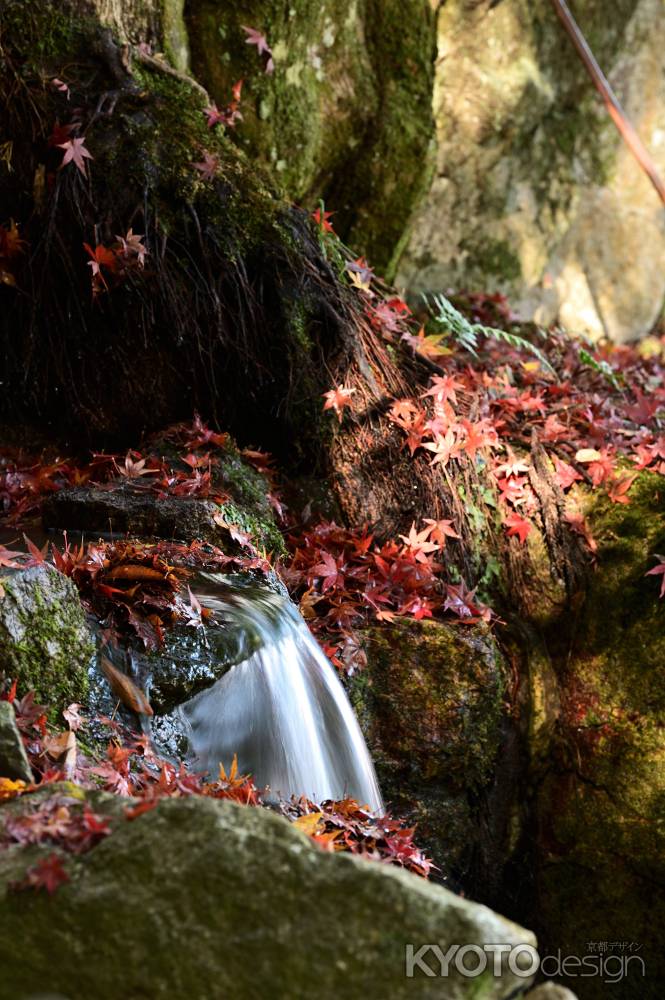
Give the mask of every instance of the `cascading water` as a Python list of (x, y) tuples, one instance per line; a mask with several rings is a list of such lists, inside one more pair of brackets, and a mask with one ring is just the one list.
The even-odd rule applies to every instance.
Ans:
[(188, 736), (196, 766), (216, 774), (220, 761), (228, 771), (235, 753), (241, 773), (251, 773), (258, 787), (268, 786), (273, 794), (284, 797), (305, 795), (317, 802), (351, 796), (378, 813), (384, 809), (371, 758), (350, 703), (340, 681), (298, 612), (288, 599), (265, 588), (233, 589), (213, 574), (206, 574), (207, 593), (196, 592), (199, 600), (223, 626), (244, 631), (253, 652), (212, 685), (175, 710)]

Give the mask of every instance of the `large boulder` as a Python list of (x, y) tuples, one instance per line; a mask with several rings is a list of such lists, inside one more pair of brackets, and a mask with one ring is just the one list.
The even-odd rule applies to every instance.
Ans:
[[(665, 511), (661, 476), (643, 472), (631, 488), (629, 505), (613, 504), (606, 498), (588, 500), (587, 517), (598, 547), (598, 566), (583, 604), (551, 624), (545, 633), (547, 657), (539, 653), (529, 666), (541, 677), (531, 692), (549, 691), (549, 697), (536, 697), (540, 725), (531, 737), (531, 777), (535, 808), (529, 848), (535, 871), (534, 919), (545, 952), (582, 955), (613, 942), (614, 968), (633, 951), (620, 950), (616, 942), (633, 942), (635, 959), (626, 976), (627, 984), (645, 996), (638, 958), (644, 962), (649, 982), (662, 982), (665, 975), (660, 929), (665, 919), (662, 888), (665, 883), (665, 707), (663, 602), (658, 599), (658, 579), (644, 574), (654, 565), (653, 554), (665, 551)], [(599, 976), (585, 980), (584, 1000), (606, 997), (607, 986)]]
[[(483, 893), (486, 900), (500, 879), (507, 819), (511, 811), (516, 762), (504, 709), (506, 667), (489, 630), (485, 626), (457, 627), (439, 622), (402, 622), (369, 630), (363, 643), (368, 665), (352, 677), (349, 684), (352, 699), (372, 755), (384, 797), (394, 813), (417, 825), (419, 842), (427, 848), (444, 874), (473, 894)], [(501, 784), (501, 796), (492, 794), (498, 780)]]
[[(74, 1000), (116, 1000), (119, 994), (176, 1000), (208, 1000), (212, 996), (249, 1000), (268, 996), (309, 997), (314, 982), (318, 997), (408, 998), (505, 999), (531, 980), (519, 972), (532, 967), (533, 935), (493, 912), (394, 867), (343, 854), (323, 852), (285, 820), (267, 810), (198, 797), (162, 800), (156, 808), (132, 821), (125, 820), (120, 799), (95, 792), (94, 811), (112, 814), (112, 833), (88, 854), (64, 857), (70, 881), (58, 887), (56, 894), (8, 891), (8, 883), (22, 879), (27, 867), (50, 848), (15, 846), (0, 852), (0, 953), (3, 996), (21, 1000), (47, 987)], [(524, 945), (521, 956), (504, 954), (500, 974), (493, 975), (493, 955), (481, 976), (464, 976), (451, 960), (449, 975), (441, 979), (436, 953), (427, 950), (420, 957), (434, 973), (428, 974), (416, 960), (413, 978), (408, 975), (407, 949), (436, 943), (445, 953), (452, 944), (477, 946), (465, 959), (472, 970), (484, 944)], [(30, 807), (31, 796), (2, 807), (0, 817)]]
[(48, 564), (41, 564), (27, 568), (2, 572), (1, 578), (4, 596), (0, 601), (0, 678), (17, 680), (20, 693), (34, 692), (37, 701), (43, 701), (57, 711), (71, 703), (83, 700), (88, 687), (88, 670), (94, 647), (76, 588), (70, 579)]
[[(546, 325), (558, 315), (570, 329), (623, 341), (645, 334), (657, 318), (665, 296), (665, 224), (660, 199), (620, 138), (550, 3), (451, 0), (438, 6), (438, 52), (434, 98), (438, 144), (436, 176), (420, 210), (397, 278), (414, 294), (463, 287), (507, 293), (520, 314)], [(665, 21), (660, 0), (583, 0), (574, 5), (574, 13), (595, 54), (662, 173), (665, 169), (665, 76), (663, 72)]]
[[(186, 17), (193, 71), (221, 105), (227, 103), (233, 83), (243, 78), (243, 121), (235, 136), (240, 146), (269, 168), (291, 198), (314, 207), (321, 196), (335, 213), (335, 231), (368, 254), (373, 264), (392, 274), (415, 208), (427, 188), (433, 166), (434, 125), (431, 102), (435, 40), (435, 17), (428, 0), (370, 0), (361, 4), (335, 0), (293, 0), (289, 5), (268, 0), (255, 0), (240, 7), (208, 0), (187, 4)], [(274, 72), (266, 72), (267, 62), (247, 40), (246, 25), (262, 33), (273, 51)]]

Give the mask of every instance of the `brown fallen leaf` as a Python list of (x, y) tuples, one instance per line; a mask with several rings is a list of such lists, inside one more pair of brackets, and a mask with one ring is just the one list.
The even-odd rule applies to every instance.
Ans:
[(115, 567), (105, 574), (106, 580), (126, 580), (167, 582), (170, 574), (166, 574), (162, 571), (146, 566), (134, 564), (122, 564)]
[(319, 828), (323, 817), (323, 812), (313, 812), (299, 817), (293, 821), (293, 825), (298, 828), (301, 832), (311, 836), (319, 832)]
[(143, 691), (125, 674), (114, 666), (106, 656), (101, 657), (101, 668), (109, 684), (114, 695), (128, 708), (138, 714), (153, 715), (154, 713)]
[(59, 734), (45, 737), (43, 741), (44, 748), (51, 758), (62, 763), (63, 771), (67, 777), (71, 777), (74, 773), (76, 769), (77, 755), (77, 740), (74, 730), (66, 730)]

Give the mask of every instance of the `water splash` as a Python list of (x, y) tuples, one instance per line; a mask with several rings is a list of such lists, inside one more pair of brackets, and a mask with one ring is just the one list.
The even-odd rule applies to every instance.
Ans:
[(177, 711), (189, 739), (198, 766), (216, 774), (220, 762), (228, 769), (236, 753), (240, 772), (252, 774), (258, 787), (269, 785), (272, 793), (284, 797), (304, 795), (318, 802), (350, 796), (382, 813), (383, 804), (372, 762), (353, 710), (338, 677), (291, 601), (265, 588), (241, 590), (220, 585), (220, 578), (206, 573), (211, 592), (196, 595), (227, 627), (241, 628), (261, 646), (244, 661), (233, 666), (219, 681), (181, 706)]

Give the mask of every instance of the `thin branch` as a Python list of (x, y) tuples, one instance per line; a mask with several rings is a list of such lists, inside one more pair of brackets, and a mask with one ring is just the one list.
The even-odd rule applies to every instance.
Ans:
[(149, 68), (162, 73), (190, 86), (202, 95), (208, 104), (210, 104), (210, 98), (207, 91), (198, 81), (187, 75), (176, 70), (163, 60), (154, 57), (144, 52), (137, 47), (132, 47), (132, 55), (139, 62)]
[(595, 86), (601, 95), (608, 111), (621, 136), (637, 161), (647, 175), (665, 206), (665, 184), (659, 175), (657, 167), (633, 126), (626, 116), (607, 79), (600, 68), (590, 48), (573, 17), (565, 0), (552, 0), (556, 12), (577, 51)]

